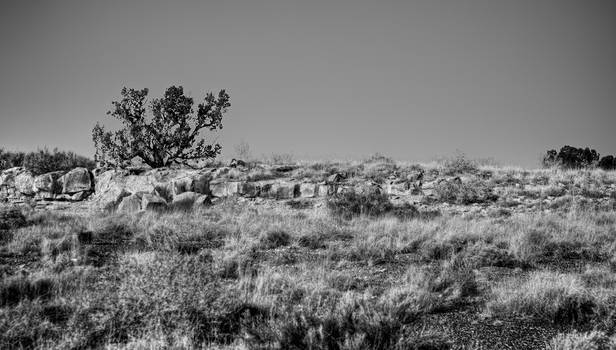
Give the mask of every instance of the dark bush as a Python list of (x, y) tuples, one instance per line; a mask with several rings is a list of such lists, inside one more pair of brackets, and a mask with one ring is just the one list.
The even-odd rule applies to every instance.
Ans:
[(14, 167), (23, 166), (24, 156), (25, 158), (25, 152), (15, 152), (7, 151), (0, 147), (0, 171), (3, 170)]
[(597, 164), (600, 155), (593, 149), (587, 148), (578, 148), (566, 145), (567, 146), (562, 147), (559, 152), (552, 150), (547, 151), (547, 152), (543, 159), (543, 164), (545, 167), (558, 166), (565, 168), (574, 168), (572, 169), (589, 167)]
[(56, 148), (51, 151), (45, 148), (36, 151), (27, 153), (19, 152), (7, 152), (0, 148), (0, 170), (7, 169), (13, 167), (22, 166), (26, 168), (36, 175), (38, 175), (54, 171), (67, 171), (77, 167), (84, 167), (92, 170), (95, 166), (94, 161), (86, 157), (81, 156), (69, 151), (60, 151)]
[(37, 175), (55, 171), (67, 171), (77, 167), (82, 167), (92, 169), (95, 167), (94, 161), (88, 158), (81, 156), (69, 151), (60, 151), (56, 148), (51, 152), (46, 148), (28, 153), (24, 156), (23, 166)]
[(286, 246), (290, 244), (291, 239), (290, 235), (286, 232), (281, 230), (273, 230), (275, 231), (270, 231), (262, 235), (259, 240), (259, 246), (264, 249), (274, 249), (279, 247)]
[(598, 167), (604, 170), (616, 170), (616, 158), (611, 155), (607, 155), (609, 156), (605, 156), (598, 162)]
[(327, 202), (328, 209), (335, 215), (346, 219), (350, 219), (357, 216), (364, 215), (374, 217), (380, 216), (390, 212), (394, 209), (394, 205), (390, 201), (386, 194), (373, 193), (365, 194), (361, 194), (351, 191), (336, 195)]
[(15, 276), (4, 280), (0, 286), (0, 306), (10, 305), (14, 305), (18, 303), (22, 300), (40, 298), (46, 298), (50, 297), (54, 287), (54, 283), (51, 279), (45, 278), (41, 278), (32, 280), (24, 276)]

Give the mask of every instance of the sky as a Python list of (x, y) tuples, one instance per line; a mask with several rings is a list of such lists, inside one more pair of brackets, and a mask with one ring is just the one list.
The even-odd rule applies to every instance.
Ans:
[(595, 148), (600, 154), (616, 154), (616, 0), (303, 0), (190, 1), (126, 0), (0, 0), (0, 147), (11, 150), (33, 150), (39, 147), (56, 147), (92, 157), (94, 150), (90, 132), (97, 121), (112, 127), (116, 125), (106, 113), (123, 88), (150, 88), (150, 97), (159, 97), (170, 85), (180, 85), (199, 102), (207, 92), (225, 88), (231, 97), (231, 107), (215, 140), (223, 145), (223, 157), (233, 157), (236, 145), (246, 142), (255, 156), (290, 152), (297, 159), (363, 159), (377, 152), (397, 159), (422, 162), (461, 151), (472, 157), (492, 158), (502, 164), (536, 166), (544, 150), (569, 145)]

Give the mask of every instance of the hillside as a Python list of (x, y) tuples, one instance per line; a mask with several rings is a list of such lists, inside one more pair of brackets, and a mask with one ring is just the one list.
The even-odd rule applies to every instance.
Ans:
[(596, 170), (523, 169), (483, 166), (462, 159), (430, 164), (399, 163), (380, 156), (361, 162), (300, 162), (293, 164), (210, 164), (199, 169), (77, 169), (70, 172), (35, 176), (17, 167), (0, 174), (0, 230), (1, 234), (0, 269), (3, 274), (0, 297), (0, 348), (93, 348), (130, 349), (173, 348), (254, 349), (569, 349), (562, 344), (584, 343), (602, 349), (609, 342), (615, 343), (616, 271), (616, 173)]

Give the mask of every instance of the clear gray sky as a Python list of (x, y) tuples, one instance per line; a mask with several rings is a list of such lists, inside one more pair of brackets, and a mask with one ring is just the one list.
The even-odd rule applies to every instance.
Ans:
[(398, 159), (422, 161), (461, 150), (471, 156), (492, 157), (504, 164), (534, 166), (543, 151), (566, 144), (595, 147), (601, 154), (616, 153), (616, 0), (400, 0), (396, 1), (330, 0), (163, 1), (1, 0), (0, 11), (0, 147), (16, 150), (30, 150), (42, 146), (57, 147), (92, 156), (91, 130), (96, 121), (111, 121), (105, 114), (124, 86), (136, 88), (148, 87), (153, 95), (160, 95), (168, 85), (180, 84), (197, 99), (209, 90), (228, 89), (232, 104), (219, 139), (229, 157), (242, 138), (255, 154), (293, 153), (300, 158), (362, 158), (378, 151)]

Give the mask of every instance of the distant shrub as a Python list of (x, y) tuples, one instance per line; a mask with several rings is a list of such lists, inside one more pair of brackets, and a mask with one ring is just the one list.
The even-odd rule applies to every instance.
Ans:
[(479, 171), (477, 162), (473, 160), (468, 158), (464, 153), (459, 153), (454, 156), (441, 159), (440, 162), (442, 167), (442, 171), (443, 175), (451, 176), (456, 175), (467, 173), (475, 173)]
[(7, 151), (0, 147), (0, 171), (3, 170), (14, 167), (23, 166), (24, 156), (25, 158), (25, 152), (15, 152)]
[(373, 155), (362, 163), (362, 169), (364, 178), (370, 179), (378, 183), (382, 183), (390, 176), (395, 174), (398, 169), (398, 167), (393, 159), (390, 158), (377, 153), (378, 154)]
[(558, 166), (563, 168), (574, 169), (590, 167), (596, 165), (599, 160), (599, 154), (593, 149), (587, 148), (578, 148), (566, 145), (567, 146), (562, 147), (558, 153), (556, 150), (548, 150), (543, 159), (543, 163), (544, 167)]
[(605, 156), (598, 162), (598, 167), (604, 170), (616, 170), (616, 158), (611, 155), (607, 155), (609, 156)]
[(387, 215), (391, 215), (403, 220), (415, 218), (421, 216), (417, 209), (408, 203), (400, 206), (396, 206), (391, 202), (386, 194), (376, 193), (361, 194), (353, 191), (349, 191), (334, 196), (328, 200), (327, 205), (332, 214), (347, 220), (362, 215), (373, 217), (377, 217)]
[(35, 174), (42, 174), (54, 171), (67, 171), (77, 167), (82, 167), (92, 169), (95, 167), (94, 161), (88, 158), (81, 156), (69, 151), (60, 151), (56, 148), (51, 152), (46, 148), (28, 153), (24, 156), (23, 166)]
[(478, 180), (473, 180), (469, 182), (455, 181), (442, 181), (436, 184), (435, 189), (436, 195), (439, 200), (443, 202), (466, 205), (476, 203), (482, 203), (490, 201), (494, 201), (499, 198), (492, 192), (492, 189), (486, 182)]
[(292, 154), (288, 153), (272, 153), (270, 157), (269, 162), (272, 164), (281, 164), (279, 165), (285, 164), (289, 164), (294, 163), (294, 158)]

